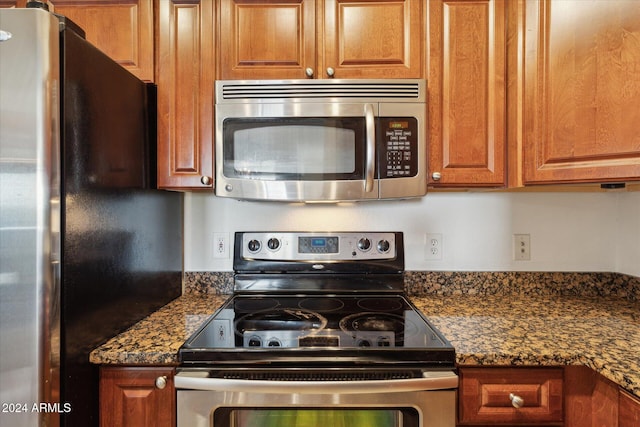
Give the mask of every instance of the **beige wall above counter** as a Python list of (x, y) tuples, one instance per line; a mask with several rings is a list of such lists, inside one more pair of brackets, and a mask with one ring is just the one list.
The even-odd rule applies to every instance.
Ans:
[[(404, 231), (407, 254), (405, 270), (464, 271), (605, 271), (640, 276), (640, 192), (577, 193), (433, 193), (416, 200), (329, 205), (316, 205), (246, 202), (217, 198), (209, 194), (185, 194), (185, 271), (232, 271), (232, 258), (213, 258), (213, 232), (224, 232), (231, 238), (235, 231), (259, 230), (318, 231), (369, 230)], [(443, 259), (439, 261), (425, 261), (424, 233), (441, 233), (443, 237)], [(512, 235), (518, 233), (531, 234), (531, 261), (513, 261)]]

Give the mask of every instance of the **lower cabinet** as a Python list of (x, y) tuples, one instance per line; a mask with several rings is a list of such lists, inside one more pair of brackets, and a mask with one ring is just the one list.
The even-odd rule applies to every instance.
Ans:
[(553, 368), (461, 367), (459, 371), (460, 380), (458, 414), (458, 425), (498, 425), (507, 426), (530, 425), (547, 426), (562, 426), (564, 418), (563, 405), (563, 368)]
[(624, 391), (620, 391), (619, 396), (619, 420), (618, 427), (636, 427), (640, 426), (640, 399)]
[(176, 394), (173, 379), (175, 370), (171, 367), (142, 367), (104, 366), (100, 368), (100, 427), (123, 427), (127, 426), (144, 427), (170, 427), (176, 425)]
[(580, 427), (592, 426), (615, 427), (640, 427), (640, 399), (624, 390), (617, 384), (586, 366), (542, 367), (521, 367), (459, 366), (460, 383), (458, 394), (458, 426), (535, 426)]

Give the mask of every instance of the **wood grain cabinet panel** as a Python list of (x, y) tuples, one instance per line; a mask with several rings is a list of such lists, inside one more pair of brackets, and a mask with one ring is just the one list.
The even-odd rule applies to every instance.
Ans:
[(640, 426), (640, 398), (637, 397), (630, 394), (625, 391), (621, 390), (619, 396), (619, 422), (618, 427), (636, 427)]
[(440, 187), (501, 187), (506, 185), (506, 124), (505, 107), (506, 49), (505, 2), (501, 0), (430, 0), (428, 4), (429, 50), (428, 82), (429, 86), (429, 185)]
[[(176, 425), (176, 392), (173, 383), (174, 368), (166, 367), (101, 367), (100, 372), (100, 427), (123, 427), (127, 426), (146, 427), (171, 427)], [(156, 382), (159, 377), (163, 377), (166, 383), (165, 387)]]
[[(86, 39), (135, 75), (142, 80), (154, 82), (154, 31), (153, 0), (48, 0), (49, 10), (67, 17), (77, 24), (85, 31)], [(27, 0), (0, 0), (0, 7), (26, 7)]]
[(69, 18), (77, 24), (85, 31), (87, 40), (96, 46), (139, 78), (146, 81), (154, 81), (154, 21), (152, 0), (106, 0), (102, 1), (90, 0), (48, 0), (50, 10)]
[(567, 0), (563, 1), (541, 0), (528, 0), (522, 3), (525, 8), (523, 38), (524, 105), (523, 109), (524, 127), (523, 163), (525, 184), (540, 183), (593, 182), (627, 181), (640, 179), (640, 65), (640, 2), (633, 0)]
[(0, 0), (0, 8), (7, 8), (24, 7), (26, 6), (27, 0)]
[[(423, 16), (426, 2), (419, 0), (392, 1), (382, 0), (355, 1), (350, 0), (325, 0), (322, 33), (319, 43), (324, 47), (319, 62), (319, 77), (352, 78), (423, 78), (425, 28)], [(332, 74), (328, 69), (334, 69)]]
[(295, 0), (274, 2), (242, 0), (221, 0), (220, 5), (219, 33), (220, 37), (220, 65), (219, 78), (224, 79), (287, 79), (306, 78), (306, 68), (313, 70), (315, 66), (315, 2), (311, 0)]
[[(561, 426), (563, 422), (563, 368), (493, 368), (484, 367), (480, 368), (460, 368), (459, 405), (459, 425), (538, 425)], [(518, 396), (524, 400), (521, 408), (514, 407), (510, 398), (512, 394)]]
[(247, 0), (220, 0), (219, 5), (219, 44), (220, 58), (218, 74), (220, 79), (384, 78), (422, 78), (425, 60), (424, 45), (425, 34), (423, 0), (369, 0), (365, 1), (323, 0), (297, 0), (265, 1)]
[(213, 136), (214, 76), (215, 72), (213, 23), (214, 15), (214, 2), (207, 0), (198, 1), (160, 0), (158, 11), (158, 176), (158, 187), (170, 189), (211, 189), (213, 185)]

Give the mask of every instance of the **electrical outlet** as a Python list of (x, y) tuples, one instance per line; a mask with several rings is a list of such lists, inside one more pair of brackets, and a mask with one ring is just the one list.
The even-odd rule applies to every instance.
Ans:
[(443, 260), (443, 237), (441, 233), (426, 233), (425, 236), (425, 259), (430, 261), (435, 260)]
[(220, 259), (227, 259), (229, 256), (229, 250), (228, 246), (229, 238), (229, 234), (222, 232), (215, 232), (213, 239), (213, 257)]
[(527, 261), (531, 259), (530, 236), (529, 234), (513, 234), (513, 252), (514, 260), (519, 261)]

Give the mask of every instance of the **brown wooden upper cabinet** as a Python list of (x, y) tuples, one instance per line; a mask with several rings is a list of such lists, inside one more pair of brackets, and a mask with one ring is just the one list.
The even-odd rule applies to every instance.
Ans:
[(425, 33), (423, 0), (370, 0), (366, 1), (320, 0), (293, 0), (271, 1), (239, 0), (221, 0), (219, 18), (219, 49), (220, 55), (218, 79), (288, 79), (321, 78), (424, 78), (424, 47)]
[(158, 71), (158, 142), (157, 179), (159, 188), (172, 189), (211, 189), (213, 184), (214, 71), (215, 67), (214, 30), (214, 2), (209, 0), (194, 1), (172, 0), (155, 0), (159, 2), (157, 15)]
[(526, 0), (518, 17), (522, 21), (519, 41), (523, 54), (519, 72), (523, 75), (522, 125), (522, 137), (524, 184), (546, 183), (601, 182), (640, 180), (640, 3), (636, 0), (597, 0), (593, 1), (573, 0)]
[(502, 187), (506, 185), (506, 45), (505, 0), (428, 0), (428, 12), (429, 44), (428, 48), (429, 124), (429, 186), (434, 187)]
[[(149, 81), (155, 81), (154, 74), (154, 33), (153, 0), (47, 0), (50, 11), (66, 16), (81, 27), (85, 31), (87, 40), (142, 80)], [(19, 0), (11, 2), (1, 1), (0, 5), (7, 6), (25, 7), (28, 0)]]

